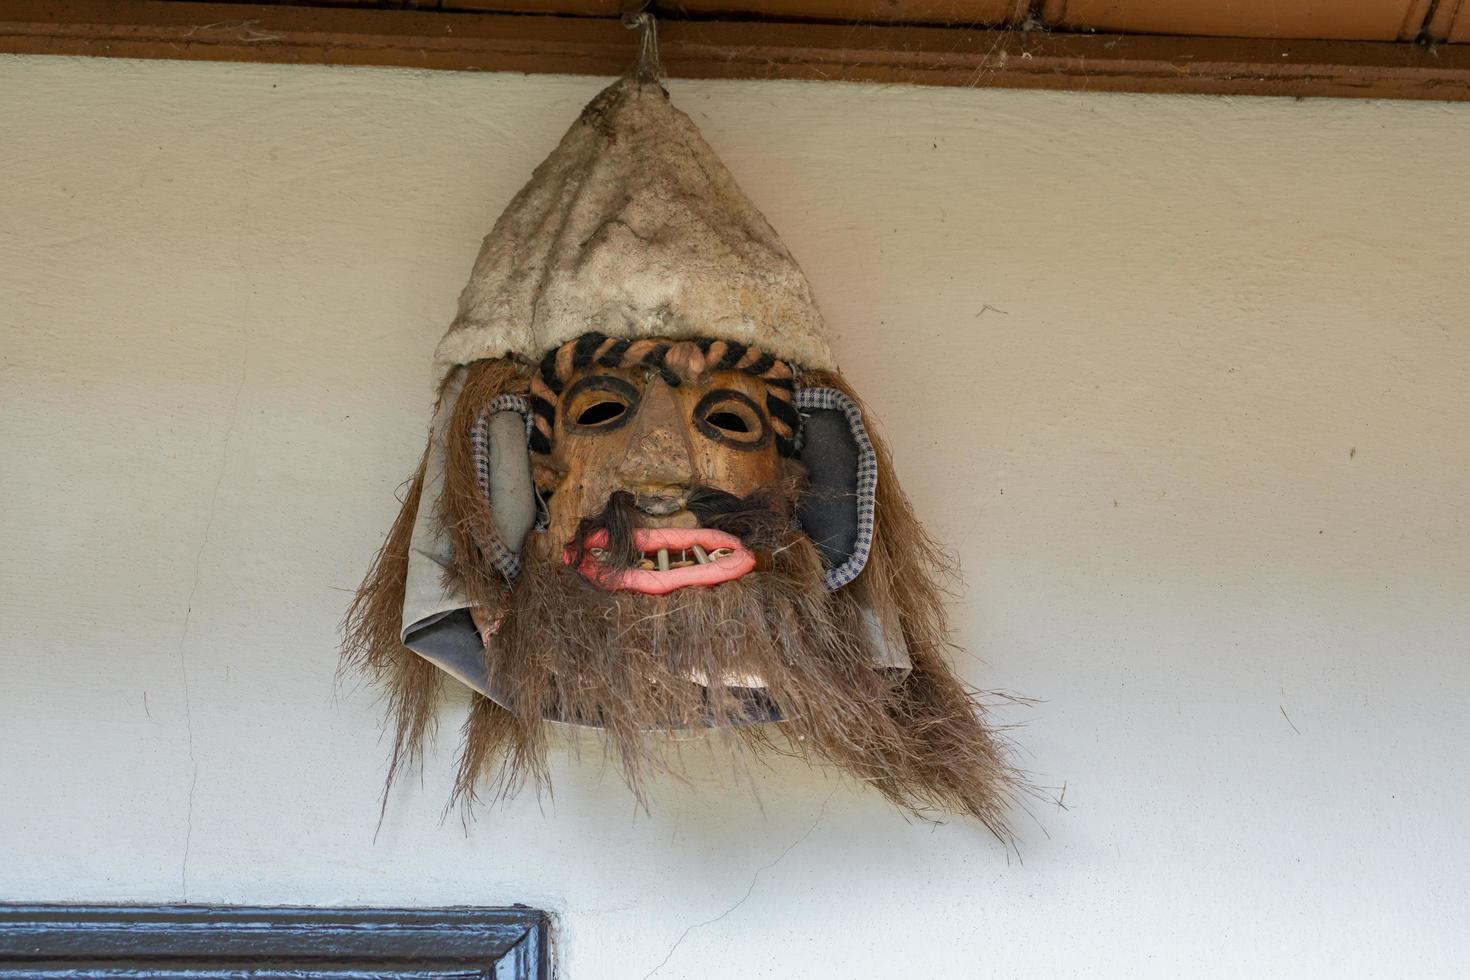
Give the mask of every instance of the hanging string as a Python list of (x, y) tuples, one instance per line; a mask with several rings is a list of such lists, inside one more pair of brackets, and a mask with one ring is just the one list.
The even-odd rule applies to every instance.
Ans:
[(623, 14), (622, 22), (626, 29), (637, 29), (641, 31), (638, 59), (634, 72), (634, 77), (641, 81), (649, 81), (662, 85), (666, 77), (659, 57), (656, 20), (649, 8), (651, 0), (644, 1), (632, 7)]

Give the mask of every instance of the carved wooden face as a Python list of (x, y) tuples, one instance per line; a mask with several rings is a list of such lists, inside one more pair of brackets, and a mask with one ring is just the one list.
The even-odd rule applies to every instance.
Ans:
[[(686, 342), (671, 345), (658, 368), (641, 365), (608, 367), (595, 363), (568, 372), (562, 381), (549, 453), (536, 467), (537, 485), (548, 500), (549, 524), (544, 540), (552, 559), (558, 550), (591, 581), (605, 588), (661, 595), (691, 585), (708, 586), (743, 576), (756, 566), (757, 558), (738, 537), (703, 525), (691, 502), (712, 491), (743, 499), (776, 486), (783, 464), (777, 448), (777, 431), (767, 407), (767, 381), (746, 371), (711, 366), (699, 346)], [(640, 555), (628, 567), (601, 574), (609, 543), (607, 528), (588, 529), (582, 522), (602, 514), (618, 494), (632, 521), (631, 537)]]

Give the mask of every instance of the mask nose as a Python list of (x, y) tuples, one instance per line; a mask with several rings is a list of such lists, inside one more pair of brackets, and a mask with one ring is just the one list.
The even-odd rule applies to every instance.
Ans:
[(645, 514), (655, 517), (664, 517), (684, 509), (686, 505), (686, 495), (681, 492), (656, 493), (640, 493), (635, 495), (635, 506)]
[[(635, 492), (640, 508), (651, 514), (656, 512), (642, 507), (645, 500), (653, 507), (667, 507), (671, 500), (681, 505), (685, 490), (693, 484), (695, 475), (692, 457), (673, 391), (660, 380), (656, 380), (646, 389), (630, 434), (627, 451), (615, 474), (624, 485)], [(679, 507), (671, 507), (663, 513), (670, 513)]]

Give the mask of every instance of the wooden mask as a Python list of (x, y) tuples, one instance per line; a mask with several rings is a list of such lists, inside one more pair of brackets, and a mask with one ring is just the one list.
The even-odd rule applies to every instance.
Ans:
[(757, 507), (771, 510), (771, 521), (791, 521), (794, 489), (778, 449), (792, 450), (794, 433), (793, 378), (789, 367), (766, 356), (739, 367), (740, 358), (723, 357), (723, 344), (708, 358), (708, 344), (651, 340), (628, 345), (595, 334), (581, 359), (572, 344), (571, 371), (562, 378), (552, 357), (547, 375), (561, 391), (554, 393), (539, 376), (532, 390), (542, 453), (536, 469), (538, 488), (548, 503), (548, 547), (562, 547), (586, 580), (604, 590), (660, 595), (691, 586), (708, 587), (740, 578), (755, 568), (759, 557), (737, 536), (708, 526), (717, 504), (723, 518), (731, 508)]
[(446, 676), (476, 691), (460, 762), (459, 793), (549, 779), (546, 749), (553, 722), (596, 729), (614, 751), (635, 793), (649, 768), (669, 765), (658, 732), (718, 730), (761, 752), (775, 746), (839, 765), (914, 813), (942, 809), (973, 815), (1003, 835), (1005, 805), (1019, 785), (976, 697), (950, 670), (939, 577), (943, 558), (913, 514), (863, 406), (834, 368), (804, 276), (689, 122), (656, 87), (626, 79), (599, 95), (488, 236), (456, 321), (439, 349), (443, 379), (430, 444), (402, 512), (347, 616), (344, 655), (387, 685), (398, 731), (390, 779), (421, 745)]

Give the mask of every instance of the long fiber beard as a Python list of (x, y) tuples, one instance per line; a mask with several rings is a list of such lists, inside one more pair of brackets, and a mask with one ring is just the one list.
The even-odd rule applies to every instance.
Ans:
[[(686, 668), (690, 659), (727, 660), (730, 673), (761, 673), (786, 720), (776, 725), (743, 725), (728, 730), (757, 750), (790, 752), (828, 761), (869, 782), (895, 804), (925, 817), (941, 810), (975, 817), (1007, 841), (1006, 807), (1033, 791), (1007, 761), (1004, 738), (986, 723), (980, 695), (960, 682), (948, 665), (949, 642), (940, 583), (948, 569), (943, 555), (918, 521), (898, 482), (878, 429), (867, 419), (879, 466), (876, 533), (867, 567), (859, 578), (832, 595), (819, 583), (820, 562), (809, 541), (799, 539), (774, 554), (773, 568), (709, 590), (679, 592), (664, 598), (601, 594), (527, 552), (525, 570), (513, 587), (495, 572), (483, 549), (497, 534), (477, 482), (468, 439), (449, 441), (444, 493), (434, 506), (454, 546), (453, 581), (483, 610), (512, 606), (492, 656), (497, 682), (519, 691), (515, 713), (477, 694), (465, 732), (455, 795), (465, 800), (510, 793), (526, 780), (547, 784), (545, 709), (593, 711), (606, 730), (636, 792), (647, 770), (666, 766), (648, 719), (713, 718), (747, 710), (747, 699), (721, 686), (722, 670), (705, 671), (713, 691), (692, 690)], [(399, 642), (410, 538), (424, 481), (421, 463), (397, 519), (343, 620), (343, 670), (360, 670), (381, 686), (387, 698), (394, 743), (384, 791), (416, 760), (434, 727), (445, 674)], [(451, 431), (466, 432), (485, 404), (498, 395), (525, 393), (530, 369), (508, 359), (471, 364), (452, 418)], [(893, 637), (907, 647), (913, 667), (896, 685), (872, 666), (858, 619), (860, 604), (872, 608)], [(618, 637), (617, 649), (632, 651), (627, 665), (612, 660), (609, 645), (597, 646), (570, 671), (565, 635)], [(672, 637), (701, 637), (701, 643), (678, 644), (674, 661), (659, 663), (652, 652), (672, 647), (632, 641), (627, 628)], [(838, 374), (808, 371), (805, 381), (856, 395)], [(671, 693), (656, 690), (650, 679), (672, 678)], [(592, 680), (620, 697), (593, 696)], [(557, 589), (577, 599), (559, 606)], [(606, 620), (626, 616), (621, 629)], [(652, 659), (651, 672), (634, 672)]]
[[(1002, 812), (1011, 776), (994, 737), (975, 716), (980, 707), (948, 671), (920, 663), (903, 679), (879, 667), (857, 600), (845, 590), (830, 594), (822, 584), (823, 565), (810, 539), (794, 531), (762, 570), (712, 588), (689, 588), (664, 596), (603, 592), (557, 560), (529, 559), (512, 592), (489, 655), (490, 686), (510, 708), (479, 697), (466, 728), (459, 789), (470, 796), (482, 776), (504, 793), (528, 779), (545, 780), (546, 718), (600, 727), (631, 788), (641, 800), (647, 774), (671, 769), (667, 742), (657, 732), (710, 726), (737, 735), (748, 748), (820, 756), (879, 788), (894, 801), (916, 812), (935, 805), (970, 813), (1003, 834)], [(784, 741), (750, 717), (767, 700), (779, 708)], [(763, 692), (746, 686), (752, 676), (764, 682)]]

